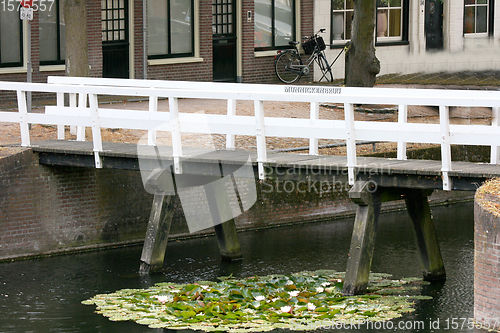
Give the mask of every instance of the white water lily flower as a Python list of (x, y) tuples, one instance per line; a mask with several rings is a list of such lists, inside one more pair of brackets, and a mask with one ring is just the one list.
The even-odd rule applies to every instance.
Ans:
[(293, 285), (294, 284), (293, 281), (289, 280), (288, 280), (286, 284), (287, 285)]
[(310, 303), (309, 304), (308, 302), (307, 307), (309, 311), (313, 311), (317, 308), (316, 307), (314, 304)]
[(274, 298), (270, 301), (274, 302), (280, 299), (278, 298)]
[(200, 285), (200, 287), (204, 290), (208, 290), (209, 288), (209, 286), (207, 285)]
[(326, 287), (330, 285), (330, 283), (328, 282), (323, 282), (322, 285), (324, 287)]
[(266, 297), (261, 295), (257, 296), (255, 298), (256, 301), (261, 301), (265, 299), (266, 299)]
[(279, 309), (284, 313), (290, 313), (292, 309), (292, 307), (290, 306), (284, 306)]
[(173, 300), (172, 296), (166, 295), (154, 295), (153, 297), (158, 299), (159, 302), (163, 303), (168, 302)]
[(338, 279), (337, 281), (338, 283), (342, 282), (342, 279)]
[(291, 297), (295, 297), (299, 295), (299, 291), (290, 291), (289, 294)]
[(322, 293), (324, 290), (325, 289), (321, 287), (317, 287), (316, 290), (317, 293)]
[(336, 290), (335, 287), (328, 287), (330, 288), (325, 288), (325, 291), (328, 293), (332, 293)]

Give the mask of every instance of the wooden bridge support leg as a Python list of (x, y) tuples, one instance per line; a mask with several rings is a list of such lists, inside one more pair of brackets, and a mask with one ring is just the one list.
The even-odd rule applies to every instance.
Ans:
[[(214, 224), (215, 231), (221, 256), (223, 260), (237, 260), (242, 258), (242, 254), (240, 245), (232, 212), (224, 182), (220, 181), (216, 181), (204, 186), (212, 219)], [(227, 221), (222, 223), (221, 221)]]
[(234, 220), (232, 219), (224, 223), (214, 226), (221, 256), (223, 260), (229, 260), (227, 261), (242, 259), (242, 254), (241, 249), (237, 233)]
[[(158, 270), (163, 266), (166, 247), (167, 245), (173, 213), (173, 208), (175, 200), (175, 196), (162, 193), (155, 193), (149, 220), (141, 257), (140, 274), (146, 274)], [(163, 207), (165, 212), (162, 219), (162, 213)]]
[(430, 194), (423, 190), (408, 190), (405, 198), (407, 210), (412, 220), (416, 238), (417, 246), (419, 251), (423, 273), (424, 280), (429, 281), (446, 279), (446, 275), (436, 234), (430, 208), (427, 197)]
[(355, 219), (353, 232), (344, 283), (343, 295), (353, 295), (363, 293), (366, 289), (368, 283), (374, 248), (381, 203), (379, 193), (375, 191), (369, 182), (357, 181), (349, 194), (350, 198), (358, 205)]

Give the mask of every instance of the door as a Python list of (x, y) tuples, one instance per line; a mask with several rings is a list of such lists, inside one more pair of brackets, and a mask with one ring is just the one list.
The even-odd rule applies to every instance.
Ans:
[(235, 7), (235, 0), (212, 0), (213, 7), (212, 12), (213, 48), (213, 80), (220, 82), (236, 82), (236, 54)]
[(128, 0), (101, 0), (102, 40), (103, 71), (102, 76), (106, 78), (129, 78), (129, 50), (128, 27)]
[(425, 0), (425, 24), (426, 46), (426, 50), (439, 50), (443, 48), (443, 3), (439, 0)]

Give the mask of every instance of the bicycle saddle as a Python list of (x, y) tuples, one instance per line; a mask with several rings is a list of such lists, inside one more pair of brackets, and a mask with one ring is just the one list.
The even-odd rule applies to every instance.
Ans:
[(294, 46), (298, 45), (299, 44), (301, 43), (297, 41), (291, 41), (290, 40), (289, 45)]

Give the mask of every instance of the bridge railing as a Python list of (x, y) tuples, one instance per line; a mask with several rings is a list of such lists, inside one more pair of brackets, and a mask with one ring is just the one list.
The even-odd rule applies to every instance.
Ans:
[[(30, 146), (29, 124), (58, 125), (58, 138), (64, 138), (63, 126), (91, 127), (96, 167), (101, 167), (102, 138), (101, 128), (116, 128), (148, 130), (148, 145), (156, 145), (156, 131), (166, 131), (171, 132), (175, 172), (182, 172), (179, 160), (183, 155), (181, 133), (219, 134), (226, 135), (226, 148), (234, 148), (235, 135), (255, 136), (257, 144), (257, 160), (259, 167), (259, 177), (264, 179), (264, 164), (268, 161), (266, 143), (267, 137), (289, 137), (310, 139), (310, 154), (318, 154), (318, 139), (341, 140), (346, 141), (348, 177), (350, 184), (354, 183), (357, 164), (356, 141), (375, 141), (398, 142), (398, 159), (406, 160), (406, 143), (428, 143), (441, 145), (443, 188), (447, 190), (451, 189), (449, 174), (452, 170), (451, 157), (451, 145), (477, 145), (491, 147), (491, 163), (500, 164), (500, 122), (499, 118), (500, 92), (492, 91), (468, 91), (420, 89), (372, 88), (355, 88), (320, 86), (298, 86), (133, 80), (51, 77), (48, 84), (34, 83), (0, 82), (0, 90), (16, 91), (18, 100), (18, 112), (0, 112), (0, 122), (14, 122), (20, 124), (22, 146)], [(449, 106), (492, 107), (492, 125), (450, 125)], [(354, 108), (355, 104), (381, 104), (398, 105), (398, 122), (354, 121)], [(178, 102), (179, 98), (227, 99), (227, 115), (210, 114), (206, 115), (179, 112)], [(310, 103), (310, 115), (308, 119), (265, 117), (264, 101), (303, 102)], [(116, 96), (135, 96), (149, 99), (149, 111), (99, 108), (98, 98), (105, 95)], [(440, 124), (407, 123), (407, 105), (439, 106)], [(57, 104), (46, 108), (44, 114), (27, 112), (26, 95), (27, 91), (57, 94)], [(344, 120), (319, 119), (319, 103), (339, 103), (344, 105)], [(250, 100), (254, 102), (254, 116), (236, 115), (236, 100)], [(168, 98), (169, 112), (158, 112), (158, 98)], [(64, 105), (64, 94), (70, 94), (69, 106)], [(80, 128), (78, 139), (84, 140), (83, 132)]]

